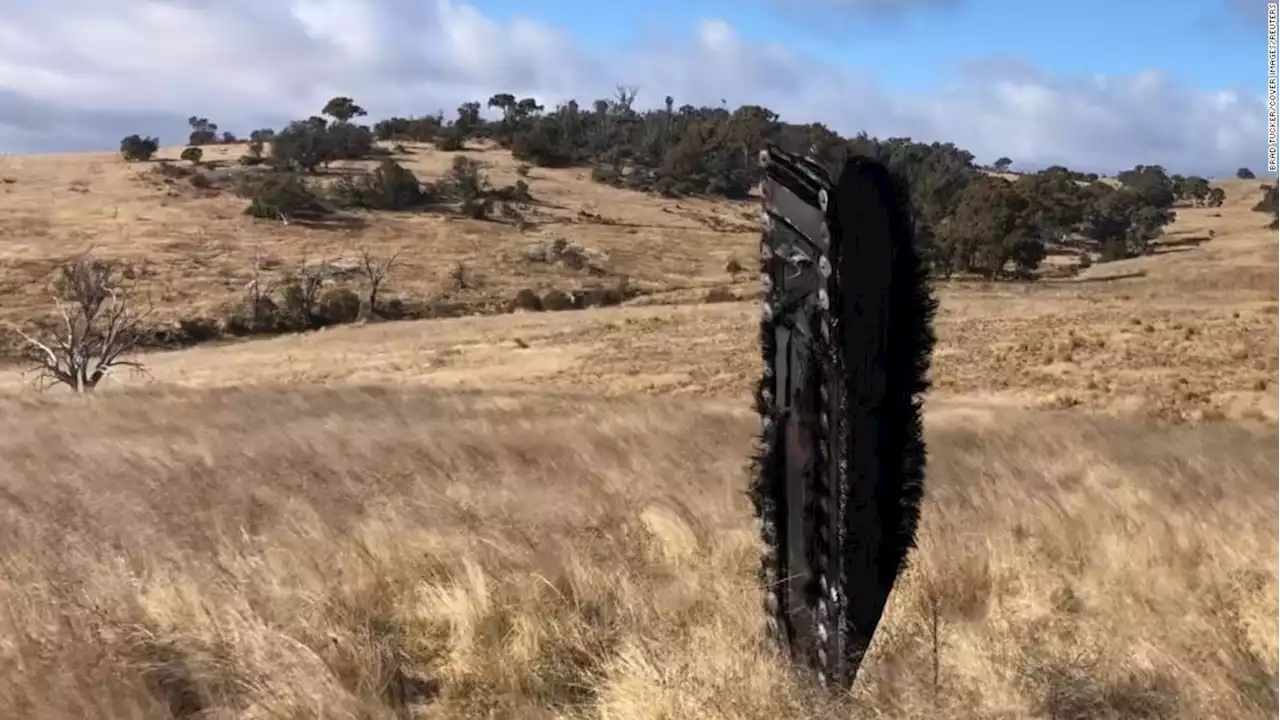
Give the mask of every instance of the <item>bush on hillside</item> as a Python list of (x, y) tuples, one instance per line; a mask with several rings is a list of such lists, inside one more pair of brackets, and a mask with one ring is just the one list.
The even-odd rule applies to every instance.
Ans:
[(463, 151), (465, 148), (464, 138), (457, 132), (451, 129), (443, 129), (431, 138), (431, 142), (437, 150), (449, 152)]
[(133, 162), (150, 160), (159, 149), (159, 139), (152, 137), (144, 137), (134, 134), (123, 138), (120, 143), (120, 153), (126, 161)]
[(274, 136), (271, 145), (271, 159), (275, 165), (283, 169), (312, 172), (336, 159), (326, 134), (326, 128), (309, 121), (297, 121), (291, 123)]
[(443, 124), (442, 118), (435, 116), (413, 118), (393, 117), (374, 123), (373, 130), (376, 139), (385, 141), (390, 140), (416, 142), (428, 142), (433, 140), (440, 130)]
[(511, 185), (503, 186), (492, 191), (492, 194), (495, 199), (510, 203), (526, 203), (534, 201), (531, 193), (529, 184), (525, 180), (521, 179)]
[(1277, 185), (1271, 184), (1264, 184), (1259, 187), (1263, 192), (1263, 197), (1250, 209), (1255, 212), (1266, 212), (1275, 214), (1278, 206), (1278, 199), (1280, 199), (1280, 189)]
[(491, 187), (487, 175), (478, 161), (466, 156), (458, 156), (453, 159), (452, 166), (442, 186), (459, 205), (460, 211), (466, 216), (477, 219), (485, 217), (492, 205)]
[(344, 206), (374, 210), (395, 211), (419, 209), (427, 205), (431, 199), (414, 173), (392, 160), (384, 160), (371, 172), (341, 179), (335, 183), (332, 192), (335, 201)]
[(294, 219), (313, 219), (331, 214), (330, 210), (310, 187), (295, 174), (289, 173), (269, 175), (252, 181), (244, 191), (248, 193), (251, 201), (244, 213), (257, 218), (281, 220), (287, 222)]

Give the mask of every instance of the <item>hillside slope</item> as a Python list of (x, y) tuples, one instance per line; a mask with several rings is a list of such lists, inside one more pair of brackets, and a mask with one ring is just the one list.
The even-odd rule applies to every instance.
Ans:
[[(450, 274), (462, 262), (477, 286), (451, 295), (480, 309), (491, 303), (506, 304), (519, 289), (558, 286), (569, 290), (624, 277), (638, 288), (652, 291), (730, 283), (725, 264), (734, 256), (749, 265), (754, 257), (755, 209), (747, 205), (691, 199), (671, 202), (590, 182), (581, 170), (530, 169), (526, 179), (536, 202), (524, 231), (508, 223), (473, 220), (435, 214), (387, 213), (360, 216), (367, 226), (324, 230), (244, 217), (246, 202), (229, 191), (210, 193), (157, 173), (158, 163), (126, 163), (115, 155), (0, 157), (0, 287), (6, 298), (0, 317), (15, 319), (46, 311), (49, 302), (44, 280), (60, 261), (91, 246), (102, 254), (140, 266), (140, 273), (162, 320), (214, 310), (218, 305), (239, 300), (259, 258), (270, 268), (288, 269), (305, 261), (353, 261), (363, 248), (382, 258), (400, 251), (399, 267), (389, 284), (392, 292), (419, 299), (435, 298), (453, 289)], [(529, 262), (521, 253), (527, 246), (561, 237), (600, 253), (604, 278), (582, 270)], [(423, 144), (396, 158), (423, 180), (439, 179), (459, 154), (438, 152)], [(464, 154), (483, 162), (494, 186), (517, 181), (516, 164), (507, 152), (480, 147)], [(235, 173), (243, 145), (207, 147), (204, 164), (215, 172)], [(168, 149), (156, 157), (177, 162), (178, 149)], [(339, 163), (334, 174), (370, 163)]]
[[(631, 301), (689, 305), (550, 316), (504, 316), (375, 328), (343, 328), (218, 350), (201, 348), (151, 362), (157, 381), (227, 384), (290, 379), (396, 378), (397, 382), (477, 386), (498, 382), (566, 388), (597, 394), (644, 392), (742, 397), (756, 375), (752, 304), (702, 305), (709, 287), (728, 287), (731, 298), (754, 294), (755, 208), (750, 204), (697, 200), (673, 201), (598, 185), (576, 170), (531, 170), (537, 227), (521, 230), (511, 225), (430, 214), (379, 213), (362, 229), (331, 231), (253, 220), (241, 214), (246, 202), (229, 193), (199, 198), (181, 183), (154, 185), (147, 164), (128, 164), (109, 156), (67, 155), (2, 159), (4, 212), (0, 212), (0, 320), (22, 321), (49, 314), (47, 279), (60, 261), (90, 246), (103, 256), (137, 262), (159, 322), (211, 313), (242, 298), (256, 257), (272, 260), (277, 275), (306, 260), (353, 260), (362, 247), (381, 257), (403, 253), (384, 293), (451, 307), (450, 314), (503, 312), (518, 290), (625, 283), (651, 296)], [(1223, 181), (1229, 199), (1222, 209), (1180, 208), (1157, 256), (1097, 265), (1076, 278), (1028, 285), (943, 283), (934, 387), (943, 394), (999, 394), (1024, 404), (1087, 405), (1181, 417), (1225, 414), (1275, 417), (1276, 243), (1261, 214), (1248, 211), (1261, 196), (1257, 182)], [(558, 237), (599, 252), (601, 272), (527, 260), (523, 249)], [(401, 159), (424, 179), (441, 176), (453, 155), (415, 146)], [(495, 184), (513, 182), (516, 165), (504, 151), (471, 152), (486, 163)], [(240, 154), (236, 145), (209, 148), (214, 164)], [(748, 268), (735, 279), (724, 270), (731, 258)], [(462, 289), (451, 278), (463, 263), (470, 283)], [(14, 374), (0, 375), (0, 387), (13, 386)]]
[[(562, 219), (526, 234), (505, 225), (419, 216), (383, 216), (351, 235), (248, 221), (237, 198), (138, 197), (134, 166), (70, 156), (3, 159), (0, 255), (5, 318), (26, 318), (46, 307), (40, 276), (91, 238), (101, 254), (147, 261), (171, 311), (233, 299), (254, 250), (314, 257), (364, 244), (406, 249), (394, 290), (431, 295), (464, 258), (488, 276), (476, 294), (593, 280), (567, 268), (532, 268), (514, 256), (533, 236), (561, 234), (608, 253), (617, 270), (684, 304), (384, 323), (149, 354), (150, 378), (123, 375), (90, 399), (30, 391), (17, 369), (0, 369), (0, 638), (0, 717), (103, 718), (697, 718), (1264, 718), (1275, 710), (1280, 647), (1276, 477), (1277, 238), (1252, 206), (1257, 183), (1229, 183), (1223, 209), (1183, 209), (1158, 255), (1092, 267), (1078, 278), (1029, 284), (944, 283), (927, 428), (931, 456), (921, 542), (852, 697), (831, 701), (795, 679), (763, 639), (754, 575), (758, 537), (743, 490), (755, 424), (747, 397), (758, 368), (755, 302), (702, 303), (702, 287), (729, 283), (723, 263), (754, 258), (754, 209), (729, 203), (665, 201), (599, 187), (569, 171), (533, 171), (533, 190)], [(443, 160), (423, 151), (407, 158), (424, 175), (443, 170)], [(515, 167), (495, 152), (484, 156), (498, 179)], [(89, 192), (67, 189), (83, 172)], [(578, 209), (630, 223), (601, 223)], [(750, 297), (752, 272), (737, 287)]]

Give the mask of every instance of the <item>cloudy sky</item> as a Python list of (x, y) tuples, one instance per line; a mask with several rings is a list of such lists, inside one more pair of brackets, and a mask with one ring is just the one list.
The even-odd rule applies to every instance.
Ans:
[(639, 105), (658, 105), (668, 93), (680, 104), (763, 104), (794, 121), (820, 120), (840, 131), (956, 142), (987, 162), (1006, 154), (1026, 169), (1058, 163), (1106, 173), (1139, 163), (1159, 163), (1177, 171), (1224, 175), (1241, 166), (1266, 169), (1266, 0), (1077, 0), (1059, 3), (1002, 0), (227, 0), (0, 0), (0, 153), (113, 149), (121, 136), (138, 131), (176, 145), (186, 137), (185, 117), (197, 113), (238, 134), (315, 113), (333, 94), (351, 95), (375, 117), (430, 113), (505, 91), (546, 101), (608, 97), (618, 83), (639, 87)]

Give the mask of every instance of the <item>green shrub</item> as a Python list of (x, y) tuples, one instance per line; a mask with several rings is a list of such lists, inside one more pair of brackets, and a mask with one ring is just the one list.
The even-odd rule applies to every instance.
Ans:
[(120, 153), (125, 160), (130, 162), (150, 160), (159, 149), (159, 139), (152, 137), (143, 137), (136, 134), (123, 138), (120, 143)]
[(461, 134), (451, 128), (442, 130), (432, 138), (432, 143), (437, 150), (449, 152), (455, 152), (465, 149), (464, 140)]
[(245, 212), (250, 216), (266, 219), (316, 218), (326, 216), (330, 211), (308, 185), (293, 173), (270, 174), (251, 182), (247, 189), (251, 197), (251, 201)]
[(335, 201), (344, 206), (393, 211), (417, 209), (427, 205), (430, 199), (415, 174), (392, 160), (387, 159), (371, 172), (340, 180), (334, 184), (331, 194)]

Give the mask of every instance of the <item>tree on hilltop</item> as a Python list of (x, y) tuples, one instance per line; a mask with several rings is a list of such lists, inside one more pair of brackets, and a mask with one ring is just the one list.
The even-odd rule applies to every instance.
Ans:
[(1025, 277), (1037, 268), (1046, 255), (1044, 228), (1045, 216), (1024, 188), (999, 178), (983, 176), (971, 183), (961, 194), (955, 209), (942, 224), (938, 256), (946, 259), (945, 268), (948, 272), (952, 268), (979, 273), (990, 280), (1001, 276), (1011, 261), (1018, 275)]
[(1203, 205), (1211, 191), (1211, 187), (1207, 179), (1196, 176), (1184, 177), (1176, 175), (1171, 177), (1173, 179), (1176, 199), (1188, 200), (1195, 206)]
[(333, 118), (340, 123), (345, 123), (357, 117), (367, 116), (367, 111), (347, 96), (338, 96), (329, 100), (320, 113)]
[[(338, 160), (355, 160), (369, 157), (375, 149), (374, 134), (367, 126), (351, 123), (352, 118), (367, 115), (366, 111), (348, 97), (338, 96), (327, 102), (320, 115), (313, 115), (306, 119), (292, 122), (278, 132), (258, 135), (258, 140), (271, 142), (271, 159), (277, 166), (311, 173)], [(332, 124), (322, 114), (335, 118)]]
[(1150, 205), (1141, 192), (1128, 188), (1122, 188), (1107, 192), (1096, 199), (1085, 214), (1084, 235), (1100, 243), (1103, 260), (1116, 260), (1145, 254), (1150, 251), (1151, 241), (1163, 234), (1164, 228), (1175, 218), (1171, 209)]
[(188, 140), (188, 145), (195, 146), (211, 144), (216, 144), (219, 138), (218, 131), (218, 125), (203, 117), (193, 116), (188, 118), (188, 123), (191, 128)]
[(1160, 208), (1167, 208), (1172, 206), (1175, 200), (1174, 183), (1163, 167), (1156, 165), (1149, 166), (1143, 165), (1138, 165), (1131, 169), (1120, 172), (1117, 176), (1122, 185), (1141, 196), (1142, 201), (1153, 207)]

